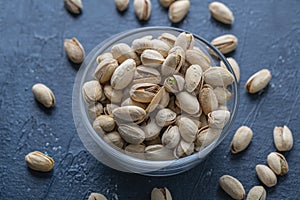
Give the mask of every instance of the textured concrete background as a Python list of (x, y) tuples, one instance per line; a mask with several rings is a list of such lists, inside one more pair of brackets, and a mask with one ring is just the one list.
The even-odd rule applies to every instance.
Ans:
[[(75, 17), (71, 15), (64, 9), (62, 0), (41, 1), (37, 0), (0, 0), (0, 7), (0, 134), (0, 199), (87, 199), (90, 192), (99, 192), (104, 194), (110, 199), (149, 199), (152, 188), (167, 186), (173, 194), (174, 199), (231, 199), (218, 187), (218, 180), (221, 175), (228, 174), (235, 176), (241, 181), (247, 192), (253, 186), (260, 183), (255, 174), (255, 164), (265, 163), (268, 153), (275, 150), (272, 138), (272, 132), (275, 125), (288, 125), (294, 133), (294, 147), (291, 152), (285, 153), (291, 169), (287, 175), (279, 178), (277, 186), (267, 189), (268, 199), (299, 199), (300, 169), (300, 125), (299, 121), (300, 101), (300, 72), (299, 68), (300, 58), (300, 4), (299, 0), (281, 1), (268, 0), (264, 1), (257, 0), (225, 1), (237, 17), (232, 27), (222, 25), (211, 18), (207, 8), (209, 0), (198, 1), (192, 0), (190, 12), (182, 23), (172, 24), (168, 21), (167, 12), (154, 0), (151, 18), (148, 22), (140, 22), (135, 18), (132, 1), (129, 10), (123, 14), (117, 13), (112, 0), (102, 0), (84, 1), (84, 9), (82, 15)], [(185, 173), (171, 177), (155, 178), (132, 174), (121, 173), (102, 165), (87, 152), (76, 133), (71, 112), (72, 88), (78, 66), (73, 65), (67, 60), (63, 48), (63, 39), (75, 36), (81, 41), (88, 53), (95, 46), (111, 35), (133, 28), (156, 25), (173, 26), (188, 30), (210, 40), (216, 36), (227, 33), (233, 33), (239, 37), (239, 46), (232, 55), (239, 63), (241, 68), (240, 97), (240, 106), (236, 122), (229, 135), (213, 153), (200, 165)], [(25, 164), (24, 157), (27, 153), (36, 150), (46, 152), (56, 160), (54, 171), (50, 173), (38, 173), (28, 169)], [(242, 125), (248, 125), (254, 130), (254, 136), (251, 145), (245, 152), (234, 156), (229, 152), (230, 140), (236, 129)], [(248, 77), (255, 72), (264, 67), (271, 70), (273, 77), (268, 87), (261, 93), (254, 95), (248, 95), (243, 88)], [(35, 101), (31, 92), (31, 86), (37, 82), (43, 82), (53, 90), (57, 99), (57, 106), (51, 110), (46, 110)]]

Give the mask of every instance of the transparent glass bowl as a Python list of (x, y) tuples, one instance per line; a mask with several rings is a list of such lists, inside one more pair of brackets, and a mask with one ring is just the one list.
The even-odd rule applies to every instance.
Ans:
[[(163, 161), (152, 161), (139, 159), (123, 153), (114, 148), (104, 141), (93, 129), (82, 94), (82, 87), (85, 82), (93, 79), (93, 73), (97, 66), (96, 60), (97, 56), (105, 52), (109, 52), (114, 44), (123, 42), (129, 44), (135, 39), (140, 38), (147, 35), (151, 35), (155, 38), (165, 32), (177, 35), (183, 32), (190, 33), (187, 31), (169, 27), (148, 27), (130, 30), (111, 37), (95, 47), (87, 56), (84, 62), (81, 66), (77, 74), (73, 89), (72, 108), (75, 125), (80, 138), (87, 149), (97, 160), (110, 167), (120, 171), (143, 174), (153, 176), (168, 176), (184, 172), (196, 166), (210, 154), (227, 135), (235, 119), (237, 111), (238, 101), (237, 85), (236, 78), (232, 85), (228, 87), (232, 94), (231, 99), (226, 104), (231, 114), (229, 121), (223, 129), (221, 135), (211, 144), (202, 150), (189, 156), (175, 160)], [(229, 71), (234, 74), (230, 65), (220, 52), (208, 42), (197, 35), (193, 34), (195, 39), (195, 45), (207, 52), (212, 50), (216, 55), (211, 62), (218, 66), (220, 59), (224, 62)]]

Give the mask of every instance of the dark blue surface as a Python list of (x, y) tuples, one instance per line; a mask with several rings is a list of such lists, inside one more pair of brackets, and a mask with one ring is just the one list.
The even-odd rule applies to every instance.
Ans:
[[(82, 14), (76, 17), (72, 16), (64, 9), (62, 0), (41, 1), (37, 0), (0, 0), (0, 7), (0, 132), (1, 136), (0, 147), (0, 199), (87, 199), (90, 192), (99, 192), (104, 194), (110, 199), (149, 199), (153, 187), (169, 187), (175, 200), (192, 199), (231, 199), (219, 188), (218, 179), (224, 174), (233, 175), (242, 182), (247, 193), (252, 186), (260, 184), (255, 173), (255, 165), (261, 163), (266, 164), (266, 156), (275, 149), (272, 136), (274, 126), (288, 125), (294, 134), (294, 148), (285, 154), (291, 168), (287, 176), (279, 177), (277, 186), (266, 190), (268, 199), (300, 199), (300, 169), (300, 125), (299, 121), (300, 101), (300, 74), (299, 70), (300, 56), (300, 1), (296, 0), (285, 1), (259, 0), (225, 1), (235, 14), (236, 20), (232, 26), (225, 26), (211, 19), (207, 8), (210, 1), (192, 1), (190, 11), (185, 20), (178, 24), (171, 24), (168, 19), (166, 10), (159, 5), (158, 1), (152, 0), (153, 7), (151, 18), (148, 22), (139, 22), (135, 16), (132, 3), (125, 13), (118, 13), (112, 0), (104, 0), (84, 1), (84, 9)], [(185, 173), (175, 176), (158, 178), (118, 172), (102, 165), (89, 154), (82, 144), (76, 132), (72, 117), (71, 107), (72, 103), (72, 88), (78, 66), (73, 65), (67, 60), (63, 48), (63, 39), (75, 36), (82, 42), (87, 53), (95, 46), (112, 35), (133, 28), (157, 25), (179, 27), (199, 35), (208, 40), (225, 33), (233, 33), (239, 37), (239, 46), (232, 56), (237, 60), (241, 67), (240, 96), (240, 105), (236, 122), (229, 135), (211, 155), (199, 166)], [(54, 169), (51, 173), (38, 173), (28, 169), (24, 161), (24, 155), (35, 150), (40, 150), (52, 156), (56, 161)], [(244, 85), (249, 76), (262, 68), (267, 68), (271, 70), (273, 77), (268, 87), (260, 94), (250, 95), (244, 91)], [(250, 126), (254, 132), (252, 143), (246, 151), (237, 155), (230, 155), (229, 146), (234, 131), (241, 125)], [(31, 86), (37, 82), (43, 82), (54, 91), (57, 101), (56, 108), (47, 111), (35, 101), (31, 92)]]

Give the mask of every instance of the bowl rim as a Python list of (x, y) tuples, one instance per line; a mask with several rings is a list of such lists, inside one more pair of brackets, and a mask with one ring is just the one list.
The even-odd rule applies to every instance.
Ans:
[[(239, 96), (237, 88), (237, 80), (233, 70), (229, 63), (225, 57), (217, 48), (212, 45), (208, 41), (197, 35), (188, 31), (178, 28), (171, 27), (165, 26), (154, 26), (150, 27), (146, 27), (133, 29), (122, 32), (114, 35), (103, 41), (97, 45), (91, 50), (82, 64), (76, 76), (73, 89), (72, 102), (72, 109), (73, 117), (75, 125), (77, 124), (76, 119), (79, 116), (75, 116), (74, 110), (74, 96), (78, 96), (78, 87), (76, 87), (77, 80), (80, 80), (79, 93), (79, 99), (75, 99), (75, 101), (79, 101), (79, 105), (84, 105), (84, 101), (82, 95), (82, 86), (84, 83), (84, 77), (86, 77), (88, 67), (93, 60), (92, 57), (99, 56), (94, 54), (98, 51), (100, 46), (105, 49), (121, 39), (123, 39), (131, 35), (136, 34), (141, 32), (154, 31), (175, 31), (179, 33), (184, 32), (193, 34), (194, 38), (202, 42), (216, 53), (219, 59), (223, 61), (227, 68), (233, 75), (235, 80), (232, 85), (233, 90), (235, 95), (233, 97), (233, 106), (229, 121), (224, 128), (221, 133), (217, 140), (215, 140), (209, 145), (200, 151), (188, 156), (182, 158), (171, 160), (160, 161), (150, 160), (145, 160), (134, 157), (126, 154), (114, 148), (107, 143), (103, 139), (100, 135), (96, 133), (88, 119), (88, 114), (85, 109), (83, 111), (84, 106), (80, 106), (81, 118), (86, 129), (88, 129), (88, 133), (98, 145), (104, 145), (104, 148), (108, 148), (108, 152), (109, 151), (117, 158), (122, 159), (119, 161), (126, 160), (131, 160), (132, 162), (149, 166), (149, 165), (154, 166), (160, 166), (162, 165), (168, 168), (171, 166), (176, 168), (182, 166), (182, 164), (186, 164), (191, 163), (195, 161), (201, 157), (198, 155), (204, 152), (210, 148), (207, 148), (213, 145), (211, 150), (207, 153), (209, 154), (219, 145), (228, 134), (230, 129), (234, 123), (237, 113), (239, 102)], [(81, 71), (84, 71), (84, 74), (79, 73)], [(79, 78), (79, 74), (81, 75)], [(160, 168), (157, 170), (161, 170)]]

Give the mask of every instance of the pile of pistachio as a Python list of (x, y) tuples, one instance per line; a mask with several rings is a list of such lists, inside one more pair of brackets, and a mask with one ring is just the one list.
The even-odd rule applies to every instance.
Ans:
[(131, 48), (128, 44), (122, 43), (116, 44), (111, 48), (111, 52), (107, 52), (97, 57), (97, 66), (94, 73), (94, 79), (83, 84), (82, 93), (92, 120), (94, 129), (106, 141), (125, 153), (142, 159), (153, 160), (170, 160), (190, 155), (203, 149), (213, 142), (220, 135), (230, 116), (226, 103), (231, 97), (231, 92), (226, 88), (234, 82), (234, 77), (226, 68), (214, 66), (213, 60), (206, 51), (194, 46), (194, 35), (183, 32), (177, 36), (167, 33), (163, 33), (156, 39), (149, 36), (132, 40)]

